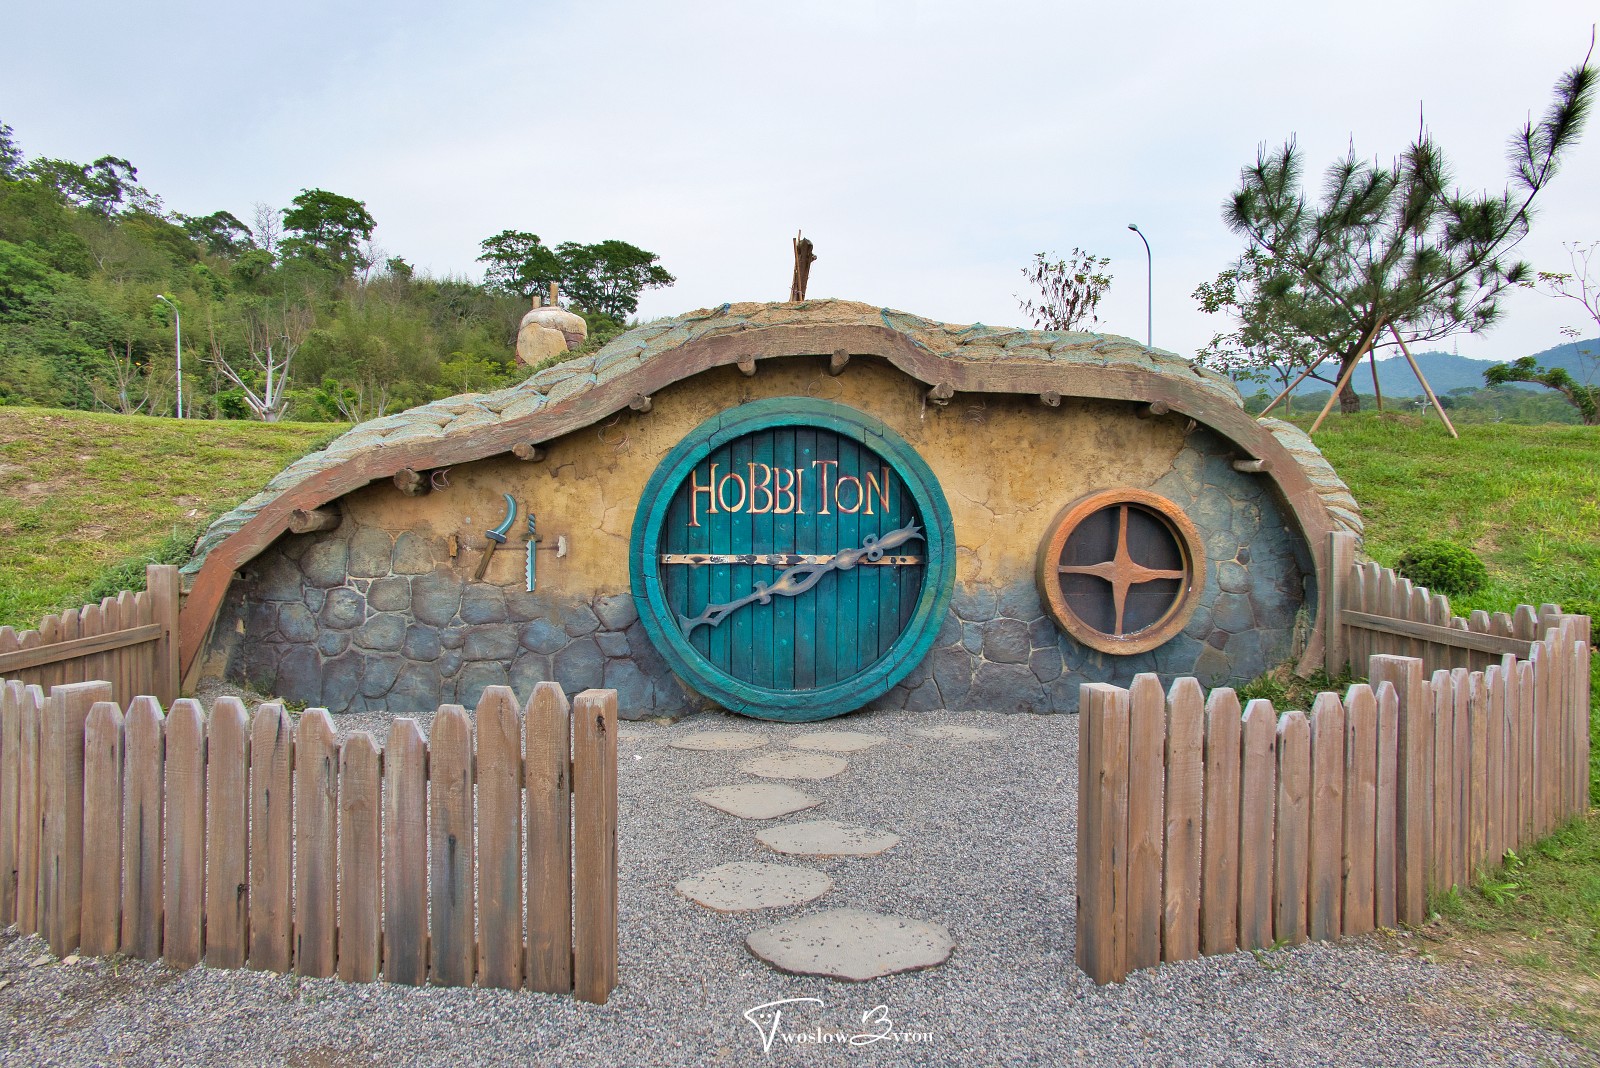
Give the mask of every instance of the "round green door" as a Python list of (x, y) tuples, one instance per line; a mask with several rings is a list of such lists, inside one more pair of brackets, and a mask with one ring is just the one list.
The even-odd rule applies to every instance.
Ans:
[(671, 666), (689, 685), (733, 711), (765, 719), (814, 721), (858, 709), (896, 684), (928, 653), (948, 603), (954, 572), (954, 542), (948, 506), (928, 467), (903, 439), (872, 417), (833, 402), (787, 397), (759, 401), (731, 410), (695, 430), (669, 454), (651, 478), (635, 520), (631, 550), (632, 589), (646, 630)]

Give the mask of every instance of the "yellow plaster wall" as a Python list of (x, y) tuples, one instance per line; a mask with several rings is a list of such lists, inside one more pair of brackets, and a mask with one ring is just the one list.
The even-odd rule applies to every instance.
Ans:
[[(957, 581), (964, 585), (1032, 582), (1035, 553), (1047, 525), (1063, 506), (1089, 492), (1111, 486), (1147, 487), (1169, 470), (1183, 445), (1185, 421), (1174, 416), (1139, 420), (1129, 404), (1068, 399), (1052, 410), (1034, 398), (957, 395), (945, 408), (923, 401), (927, 388), (879, 359), (857, 357), (838, 378), (827, 375), (825, 357), (795, 357), (763, 361), (752, 378), (729, 366), (695, 376), (658, 393), (648, 414), (629, 411), (548, 443), (544, 460), (527, 463), (506, 455), (451, 469), (448, 489), (418, 498), (404, 497), (386, 480), (351, 494), (341, 504), (359, 525), (445, 538), (455, 534), (461, 550), (455, 566), (469, 577), (486, 542), (483, 531), (502, 520), (506, 492), (534, 511), (546, 547), (565, 534), (571, 550), (565, 560), (545, 551), (538, 560), (540, 589), (583, 597), (624, 592), (629, 588), (627, 551), (634, 515), (643, 487), (665, 454), (693, 429), (722, 411), (761, 398), (790, 395), (834, 400), (878, 417), (906, 439), (935, 472), (951, 507), (958, 547)], [(494, 560), (485, 581), (511, 586), (523, 581), (522, 516)]]

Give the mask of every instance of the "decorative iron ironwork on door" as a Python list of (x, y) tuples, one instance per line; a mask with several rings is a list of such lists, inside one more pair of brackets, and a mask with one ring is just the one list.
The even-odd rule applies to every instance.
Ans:
[(646, 630), (676, 672), (691, 686), (734, 711), (771, 720), (814, 720), (857, 709), (892, 687), (927, 654), (949, 601), (954, 571), (954, 541), (949, 509), (931, 471), (907, 443), (881, 422), (843, 405), (807, 398), (785, 397), (759, 401), (732, 410), (697, 429), (671, 452), (651, 478), (635, 519), (631, 556), (633, 591)]

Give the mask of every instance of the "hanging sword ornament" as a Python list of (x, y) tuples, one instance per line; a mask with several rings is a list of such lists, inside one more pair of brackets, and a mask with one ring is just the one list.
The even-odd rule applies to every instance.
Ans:
[(741, 607), (753, 603), (768, 604), (773, 596), (794, 597), (815, 587), (828, 572), (849, 570), (864, 561), (874, 563), (882, 558), (887, 550), (924, 537), (914, 520), (906, 526), (886, 533), (881, 537), (867, 536), (859, 548), (845, 549), (820, 562), (799, 564), (786, 570), (770, 585), (757, 582), (752, 593), (729, 602), (707, 606), (700, 615), (690, 618), (679, 615), (678, 620), (685, 637), (700, 625), (717, 626), (729, 615)]
[(527, 527), (526, 558), (526, 592), (535, 592), (536, 584), (536, 558), (537, 544), (541, 540), (537, 534), (535, 517), (533, 513), (529, 512), (526, 519)]
[(515, 500), (510, 493), (503, 494), (507, 507), (505, 518), (499, 526), (485, 532), (488, 539), (488, 544), (478, 564), (473, 581), (480, 581), (484, 578), (496, 548), (507, 541), (507, 534), (515, 520), (517, 508)]

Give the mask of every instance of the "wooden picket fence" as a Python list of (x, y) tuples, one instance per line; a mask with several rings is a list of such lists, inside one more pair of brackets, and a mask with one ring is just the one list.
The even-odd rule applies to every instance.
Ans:
[(1131, 970), (1199, 956), (1340, 937), (1425, 920), (1428, 895), (1470, 881), (1476, 873), (1589, 809), (1590, 622), (1585, 616), (1556, 616), (1523, 660), (1508, 653), (1484, 670), (1440, 669), (1427, 678), (1421, 658), (1378, 654), (1369, 659), (1369, 682), (1316, 697), (1309, 715), (1253, 699), (1244, 710), (1230, 688), (1204, 693), (1194, 678), (1179, 679), (1166, 694), (1154, 674), (1138, 675), (1129, 690), (1097, 683), (1082, 686), (1079, 766), (1077, 961), (1097, 983), (1121, 980)]
[(136, 593), (126, 591), (95, 604), (44, 617), (36, 628), (18, 633), (11, 627), (0, 627), (0, 678), (36, 685), (47, 691), (55, 686), (92, 680), (107, 680), (112, 687), (113, 700), (125, 703), (142, 694), (151, 694), (165, 704), (177, 700), (179, 687), (178, 632), (180, 590), (178, 568), (171, 565), (148, 565), (146, 590)]
[(1510, 654), (1526, 661), (1533, 645), (1562, 613), (1557, 605), (1521, 606), (1513, 613), (1474, 611), (1467, 617), (1453, 615), (1447, 596), (1435, 593), (1374, 562), (1356, 563), (1356, 535), (1340, 532), (1330, 535), (1330, 580), (1324, 584), (1325, 667), (1329, 675), (1339, 677), (1349, 665), (1364, 665), (1373, 655), (1386, 654), (1422, 658), (1427, 671), (1462, 668), (1481, 672)]
[(617, 981), (616, 692), (590, 689), (569, 703), (558, 685), (540, 682), (523, 715), (510, 688), (488, 687), (471, 718), (460, 705), (441, 705), (426, 739), (414, 719), (396, 719), (384, 749), (364, 730), (339, 740), (326, 710), (311, 709), (296, 720), (277, 702), (262, 704), (251, 717), (236, 698), (218, 698), (208, 717), (194, 700), (176, 700), (166, 714), (154, 697), (136, 697), (124, 708), (112, 700), (113, 686), (100, 681), (42, 688), (13, 681), (0, 683), (0, 924), (43, 935), (54, 953), (124, 954), (185, 967), (201, 962), (359, 981), (481, 986), (565, 993), (603, 1004)]

